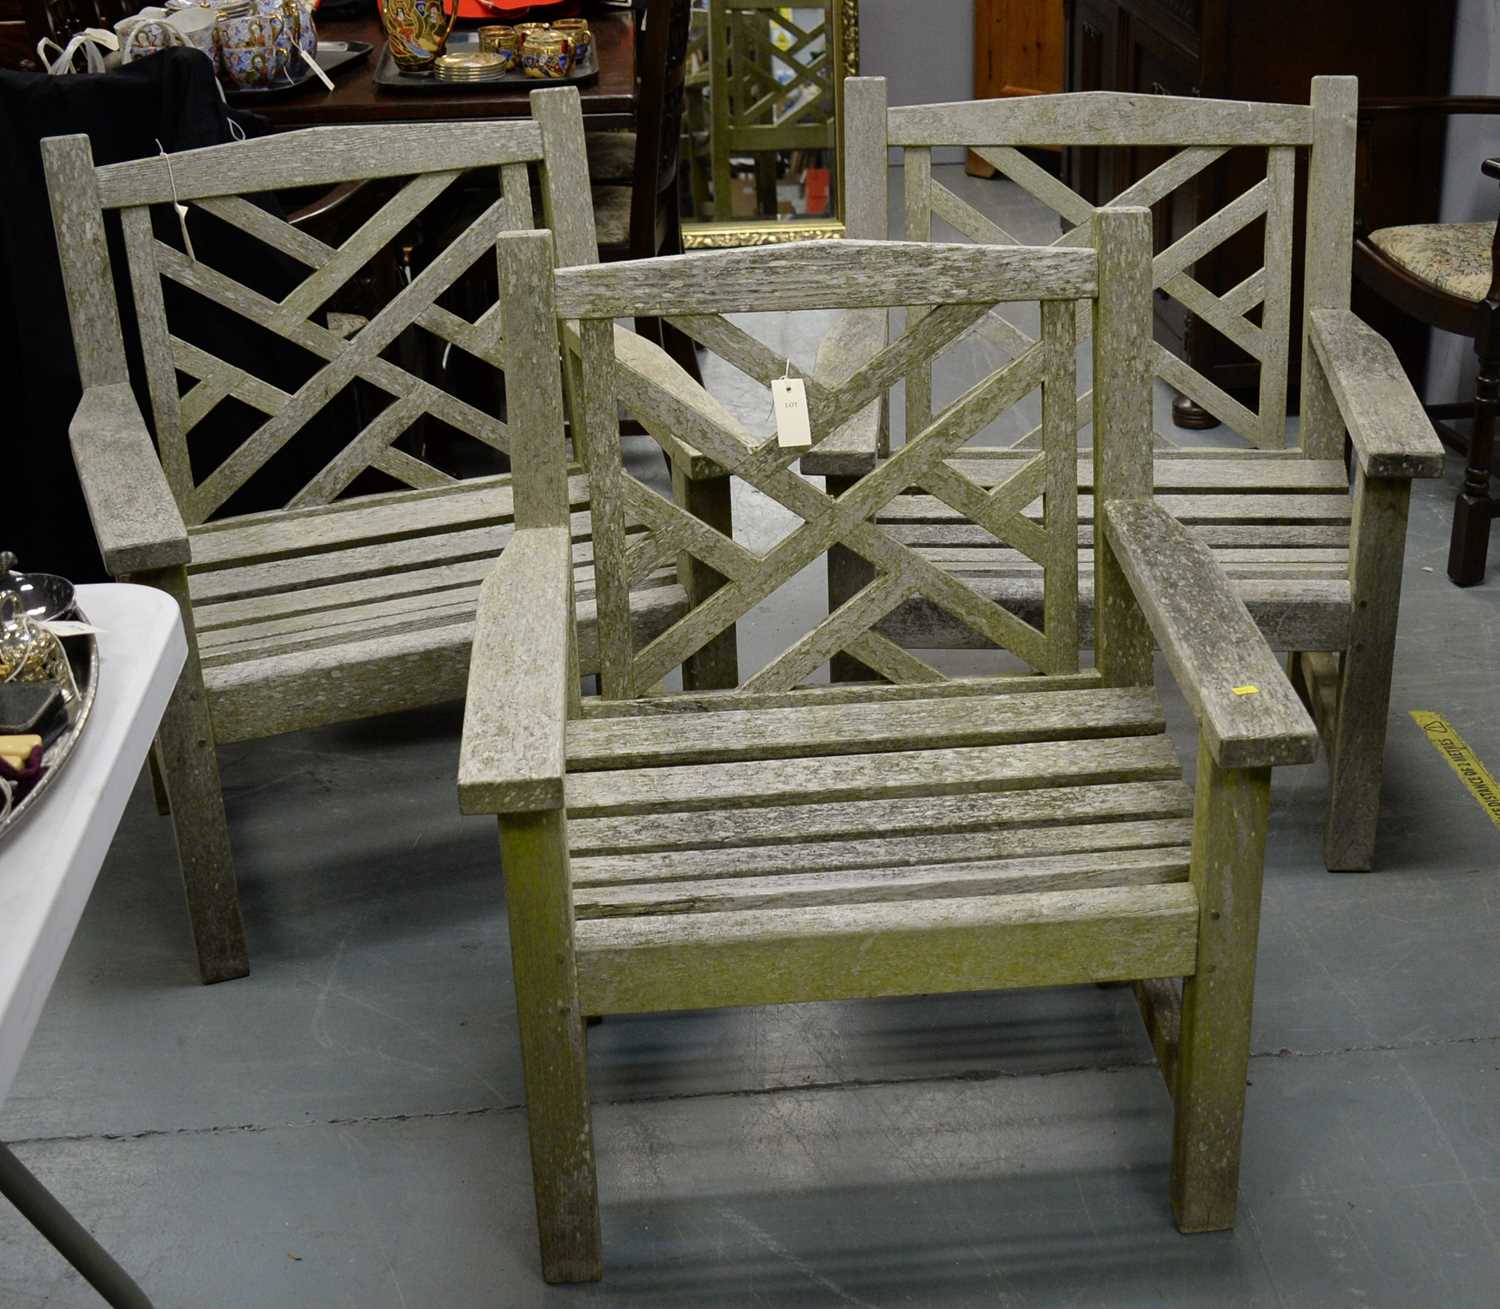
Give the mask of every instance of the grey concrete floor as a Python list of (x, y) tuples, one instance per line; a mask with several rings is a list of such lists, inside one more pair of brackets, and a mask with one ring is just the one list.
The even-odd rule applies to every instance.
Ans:
[[(1234, 1233), (1180, 1237), (1166, 1209), (1170, 1108), (1126, 991), (1091, 988), (615, 1019), (592, 1031), (589, 1048), (607, 1271), (602, 1285), (548, 1289), (538, 1268), (501, 872), (491, 824), (456, 814), (458, 705), (226, 749), (220, 756), (255, 969), (247, 981), (196, 986), (169, 826), (138, 787), (0, 1123), (4, 1138), (137, 1275), (162, 1308), (634, 1305), (1493, 1306), (1500, 1302), (1500, 833), (1409, 719), (1412, 708), (1446, 712), (1493, 770), (1499, 766), (1500, 551), (1487, 584), (1461, 593), (1442, 575), (1457, 467), (1416, 490), (1408, 545), (1377, 872), (1331, 877), (1318, 863), (1325, 766), (1279, 770), (1274, 787), (1239, 1223)], [(0, 1205), (0, 1304), (9, 1309), (79, 1309), (99, 1303), (38, 1236)], [(752, 667), (818, 614), (813, 578), (743, 625), (742, 658)], [(1042, 218), (1002, 184), (957, 179), (990, 206), (1042, 232)], [(754, 321), (769, 343), (811, 355), (818, 319)], [(784, 530), (770, 507), (740, 502), (741, 531), (760, 542)], [(1162, 668), (1172, 732), (1188, 758), (1193, 732)], [(752, 416), (765, 402), (711, 371), (713, 386)], [(945, 382), (959, 387), (982, 361), (958, 351)]]

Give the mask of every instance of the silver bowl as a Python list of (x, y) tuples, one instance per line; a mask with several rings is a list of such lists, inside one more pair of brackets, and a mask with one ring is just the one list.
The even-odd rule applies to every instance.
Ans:
[(75, 591), (72, 582), (54, 574), (21, 572), (16, 569), (16, 557), (11, 552), (0, 552), (0, 592), (15, 591), (21, 595), (26, 614), (37, 621), (49, 621), (61, 618), (72, 612), (75, 604)]

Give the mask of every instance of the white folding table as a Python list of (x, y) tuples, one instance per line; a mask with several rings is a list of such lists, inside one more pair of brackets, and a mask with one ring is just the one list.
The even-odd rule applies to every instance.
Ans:
[[(93, 709), (65, 769), (0, 844), (0, 1103), (6, 1097), (103, 862), (184, 662), (186, 647), (179, 611), (173, 598), (153, 588), (113, 584), (79, 587), (78, 605), (99, 634), (99, 684)], [(0, 1191), (111, 1304), (126, 1309), (151, 1309), (145, 1294), (7, 1148), (0, 1144)]]

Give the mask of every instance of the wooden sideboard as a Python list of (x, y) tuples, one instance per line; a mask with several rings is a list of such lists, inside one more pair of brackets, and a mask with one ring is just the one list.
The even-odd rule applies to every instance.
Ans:
[[(1444, 94), (1448, 91), (1455, 0), (1326, 0), (1314, 5), (1294, 0), (1067, 0), (1067, 89), (1107, 90), (1276, 102), (1306, 102), (1314, 74), (1354, 74), (1364, 96)], [(1380, 157), (1372, 162), (1356, 222), (1365, 228), (1435, 219), (1439, 198), (1443, 148), (1442, 124), (1431, 121), (1381, 135)], [(1227, 390), (1240, 393), (1254, 388), (1257, 365), (1224, 338), (1185, 312), (1180, 304), (1159, 292), (1156, 319), (1157, 339)], [(1156, 216), (1157, 241), (1163, 248), (1264, 176), (1264, 162), (1231, 155), (1162, 202)], [(1089, 200), (1103, 203), (1160, 162), (1167, 151), (1125, 150), (1066, 153), (1064, 179)], [(1200, 262), (1195, 276), (1210, 289), (1222, 294), (1261, 266), (1258, 222)], [(1409, 373), (1419, 385), (1425, 365), (1425, 333), (1356, 286), (1354, 308), (1394, 342)], [(1305, 194), (1299, 177), (1297, 228), (1299, 243), (1305, 216)], [(1176, 415), (1189, 427), (1201, 411), (1183, 402)], [(1301, 304), (1301, 249), (1294, 271), (1294, 304)]]

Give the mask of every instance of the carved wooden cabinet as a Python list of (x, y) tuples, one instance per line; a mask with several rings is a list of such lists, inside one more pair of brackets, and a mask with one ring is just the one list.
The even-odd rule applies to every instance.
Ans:
[[(1324, 0), (1315, 6), (1293, 0), (1067, 0), (1067, 89), (1110, 90), (1306, 104), (1312, 75), (1356, 74), (1364, 97), (1447, 93), (1455, 0)], [(1382, 137), (1358, 224), (1367, 227), (1435, 219), (1441, 182), (1442, 126), (1434, 122)], [(1225, 339), (1188, 314), (1180, 304), (1159, 292), (1156, 307), (1156, 337), (1221, 386), (1235, 393), (1254, 387), (1257, 365)], [(1231, 154), (1157, 205), (1155, 240), (1161, 249), (1244, 191), (1265, 172)], [(1064, 179), (1091, 201), (1104, 202), (1151, 169), (1166, 156), (1145, 150), (1073, 152), (1064, 161)], [(1226, 292), (1260, 267), (1258, 222), (1200, 262), (1195, 276), (1213, 292)], [(1395, 344), (1410, 375), (1420, 382), (1426, 334), (1356, 288), (1354, 308)], [(1305, 177), (1299, 176), (1296, 225), (1299, 242), (1305, 217)], [(1294, 271), (1293, 305), (1300, 303), (1301, 250)]]

